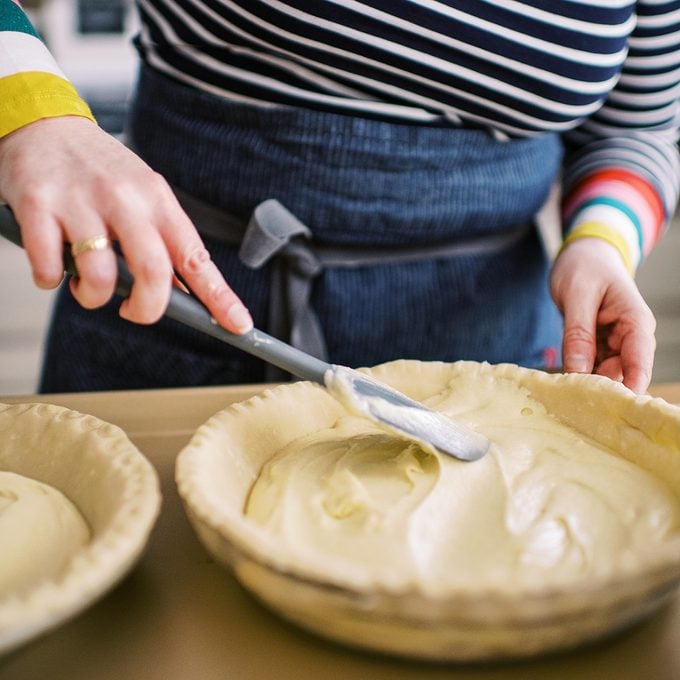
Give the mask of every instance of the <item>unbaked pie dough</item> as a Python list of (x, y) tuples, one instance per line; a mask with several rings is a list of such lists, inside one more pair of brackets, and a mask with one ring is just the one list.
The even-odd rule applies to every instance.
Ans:
[(58, 577), (75, 553), (89, 541), (90, 531), (83, 517), (69, 499), (54, 487), (12, 472), (0, 471), (0, 596), (9, 593), (17, 594), (47, 579)]
[(354, 583), (381, 583), (390, 587), (414, 587), (434, 595), (458, 589), (489, 587), (503, 590), (560, 587), (594, 576), (605, 577), (637, 566), (662, 545), (680, 537), (680, 509), (678, 500), (664, 481), (562, 423), (515, 381), (500, 377), (480, 379), (462, 374), (454, 390), (446, 390), (425, 402), (429, 407), (453, 415), (484, 434), (493, 442), (489, 453), (477, 462), (465, 462), (423, 450), (412, 444), (389, 435), (362, 418), (342, 416), (334, 426), (295, 439), (265, 463), (246, 500), (245, 514), (276, 537), (276, 543), (291, 562), (309, 566), (314, 571), (340, 573)]

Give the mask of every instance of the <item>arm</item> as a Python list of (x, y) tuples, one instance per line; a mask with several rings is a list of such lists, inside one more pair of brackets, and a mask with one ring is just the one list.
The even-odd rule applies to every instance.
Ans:
[[(141, 323), (155, 322), (167, 306), (174, 271), (179, 273), (220, 324), (237, 333), (247, 331), (252, 325), (249, 313), (219, 273), (191, 222), (180, 207), (167, 183), (124, 145), (97, 126), (88, 107), (62, 73), (19, 6), (8, 0), (0, 0), (0, 199), (10, 204), (22, 229), (22, 237), (37, 286), (53, 289), (63, 278), (62, 248), (65, 241), (75, 243), (99, 234), (118, 241), (136, 282), (129, 298), (121, 304), (120, 316)], [(84, 252), (78, 259), (79, 279), (70, 281), (73, 294), (83, 306), (90, 308), (102, 305), (112, 296), (116, 277), (115, 258), (110, 250)]]
[(0, 0), (0, 94), (0, 138), (25, 125), (44, 118), (66, 115), (76, 115), (95, 121), (88, 106), (81, 98), (56, 63), (19, 5), (10, 0)]
[(565, 317), (563, 360), (565, 371), (596, 372), (620, 381), (639, 393), (648, 387), (652, 372), (655, 323), (632, 278), (642, 258), (649, 253), (668, 225), (677, 204), (680, 169), (677, 150), (678, 128), (678, 72), (680, 68), (680, 45), (676, 37), (680, 24), (672, 2), (648, 3), (638, 2), (638, 23), (629, 43), (629, 52), (618, 84), (599, 111), (566, 137), (567, 151), (565, 168), (563, 214), (565, 242), (553, 269), (551, 284), (554, 299)]

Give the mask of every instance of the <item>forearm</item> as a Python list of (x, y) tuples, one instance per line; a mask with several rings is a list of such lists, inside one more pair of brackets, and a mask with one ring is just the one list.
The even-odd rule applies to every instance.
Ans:
[(643, 174), (613, 163), (596, 170), (587, 175), (567, 192), (563, 205), (564, 245), (568, 245), (575, 240), (582, 238), (595, 237), (607, 242), (618, 250), (629, 272), (634, 274), (643, 257), (651, 251), (663, 232), (671, 214), (670, 208), (665, 206), (661, 193)]
[(567, 153), (564, 171), (564, 200), (563, 220), (566, 240), (596, 236), (616, 246), (630, 271), (634, 271), (643, 257), (649, 253), (667, 226), (675, 211), (680, 181), (680, 163), (678, 159), (678, 74), (680, 70), (680, 19), (672, 2), (639, 0), (637, 26), (629, 41), (629, 51), (616, 87), (600, 109), (580, 126), (566, 135)]
[(38, 119), (69, 115), (76, 115), (94, 120), (88, 105), (80, 96), (61, 70), (23, 11), (13, 0), (0, 0), (0, 138)]

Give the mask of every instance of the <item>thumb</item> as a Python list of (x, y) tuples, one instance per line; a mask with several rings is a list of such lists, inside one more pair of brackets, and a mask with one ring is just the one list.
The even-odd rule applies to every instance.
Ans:
[(579, 295), (570, 295), (563, 302), (562, 308), (564, 319), (562, 354), (563, 368), (564, 372), (592, 373), (596, 357), (597, 345), (596, 326), (599, 303), (598, 299), (592, 295), (582, 290)]

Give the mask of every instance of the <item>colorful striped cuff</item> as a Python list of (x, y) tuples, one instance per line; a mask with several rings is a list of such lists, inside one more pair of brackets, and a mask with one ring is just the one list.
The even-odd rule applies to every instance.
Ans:
[(43, 42), (37, 36), (24, 32), (0, 31), (0, 78), (19, 73), (35, 71), (51, 73), (66, 79), (66, 77)]
[(0, 78), (0, 138), (38, 119), (70, 115), (82, 116), (94, 121), (90, 108), (78, 94), (73, 85), (66, 80), (54, 74), (42, 72), (24, 72)]
[(66, 77), (20, 7), (11, 0), (0, 0), (0, 137), (39, 119), (67, 115), (78, 115), (94, 120), (89, 108)]
[[(628, 266), (635, 270), (643, 257), (650, 252), (661, 234), (665, 221), (665, 213), (660, 197), (654, 188), (644, 179), (627, 170), (619, 168), (611, 168), (598, 171), (585, 178), (564, 197), (562, 209), (565, 238), (573, 241), (581, 235), (593, 237), (599, 236), (617, 247)], [(615, 239), (613, 232), (619, 234)], [(592, 225), (599, 225), (596, 230)], [(584, 224), (589, 226), (583, 229)]]
[[(632, 216), (639, 231), (640, 246), (645, 257), (650, 252), (658, 237), (659, 225), (658, 217), (649, 203), (635, 189), (631, 189), (630, 185), (618, 180), (604, 180), (585, 185), (576, 195), (572, 194), (563, 207), (563, 214), (566, 225), (571, 223), (577, 210), (581, 209), (593, 201), (611, 201), (616, 200), (616, 204), (627, 214)], [(606, 199), (602, 197), (619, 197), (625, 195), (625, 204), (619, 199)]]
[(38, 34), (32, 25), (18, 2), (11, 0), (0, 0), (0, 30), (4, 31), (19, 32), (38, 37)]

